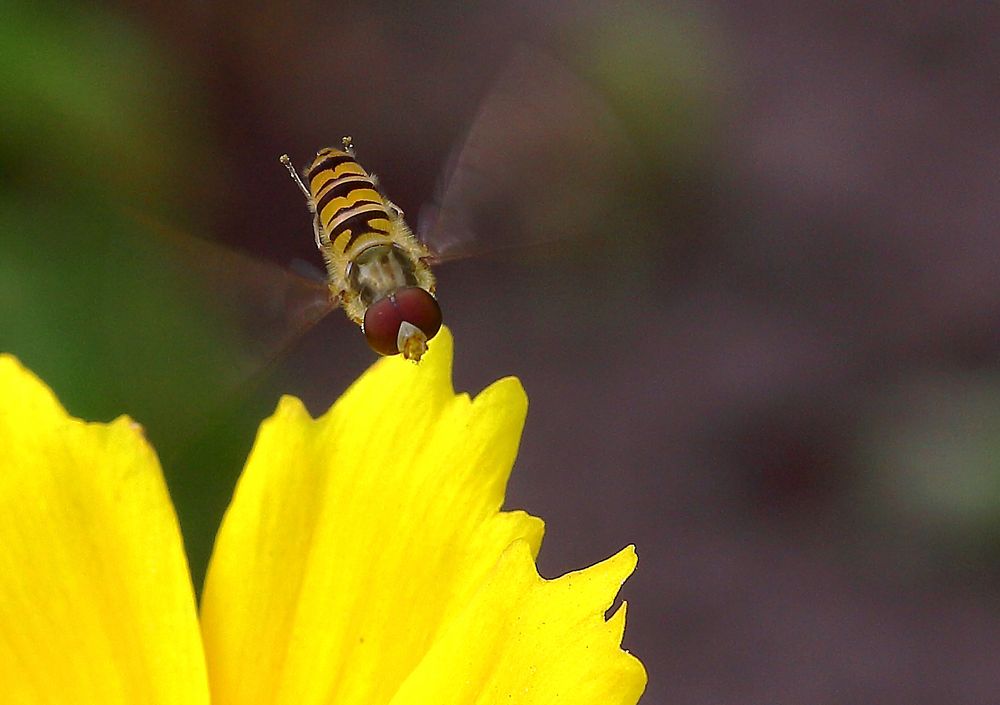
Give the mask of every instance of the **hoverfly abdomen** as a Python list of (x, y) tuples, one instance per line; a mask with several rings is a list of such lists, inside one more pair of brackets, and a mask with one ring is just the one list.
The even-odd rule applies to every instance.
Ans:
[(361, 326), (371, 347), (383, 355), (402, 353), (406, 358), (418, 361), (426, 349), (426, 342), (436, 334), (441, 324), (440, 308), (433, 296), (436, 281), (424, 261), (431, 254), (413, 235), (398, 209), (379, 189), (373, 177), (356, 161), (349, 138), (344, 138), (344, 149), (326, 148), (319, 151), (305, 173), (309, 186), (303, 184), (286, 156), (281, 158), (305, 195), (314, 216), (315, 241), (326, 263), (330, 293), (343, 307), (349, 318)]
[(321, 230), (317, 237), (325, 245), (333, 249), (336, 255), (350, 257), (353, 252), (359, 252), (370, 244), (379, 244), (379, 239), (388, 237), (390, 233), (390, 214), (382, 197), (370, 176), (351, 155), (342, 151), (328, 148), (320, 151), (307, 171), (311, 199)]

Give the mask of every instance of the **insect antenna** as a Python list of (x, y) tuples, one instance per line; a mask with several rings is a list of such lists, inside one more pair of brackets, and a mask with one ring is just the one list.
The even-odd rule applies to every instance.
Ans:
[(291, 162), (290, 157), (286, 154), (282, 154), (279, 159), (280, 162), (285, 165), (294, 181), (306, 197), (307, 201), (311, 201), (311, 196)]

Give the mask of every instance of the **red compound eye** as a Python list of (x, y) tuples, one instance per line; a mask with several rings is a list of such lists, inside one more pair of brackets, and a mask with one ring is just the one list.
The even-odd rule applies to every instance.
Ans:
[[(418, 328), (429, 340), (434, 337), (440, 328), (442, 321), (442, 314), (437, 301), (431, 294), (419, 287), (405, 287), (392, 294), (376, 301), (367, 308), (364, 318), (364, 332), (370, 346), (378, 353), (384, 355), (394, 355), (399, 353), (399, 337), (401, 324), (406, 322)], [(419, 359), (418, 353), (414, 359)]]

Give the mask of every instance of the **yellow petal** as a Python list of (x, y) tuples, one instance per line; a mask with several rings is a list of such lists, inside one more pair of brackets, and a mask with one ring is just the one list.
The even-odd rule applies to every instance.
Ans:
[(136, 705), (204, 705), (208, 692), (191, 583), (177, 523), (155, 455), (137, 425), (124, 416), (109, 424), (88, 424), (69, 417), (49, 389), (10, 356), (0, 355), (0, 690), (2, 703), (16, 705)]
[(371, 705), (387, 702), (425, 654), (441, 626), (464, 608), (507, 546), (519, 538), (535, 553), (542, 535), (542, 522), (521, 512), (499, 513), (523, 424), (527, 401), (516, 379), (500, 380), (475, 398), (454, 394), (451, 384), (452, 338), (442, 329), (419, 366), (396, 358), (383, 359), (353, 385), (328, 413), (314, 422), (296, 399), (283, 398), (274, 416), (263, 424), (217, 538), (202, 600), (202, 627), (215, 705)]
[(636, 558), (631, 546), (604, 562), (548, 582), (537, 576), (531, 554), (520, 541), (507, 550), (490, 576), (459, 617), (450, 622), (429, 653), (393, 699), (390, 705), (509, 705), (548, 705), (556, 702), (577, 705), (634, 705), (643, 691), (647, 677), (640, 662), (620, 647), (625, 618), (625, 604), (606, 622), (604, 615), (623, 581), (634, 569)]

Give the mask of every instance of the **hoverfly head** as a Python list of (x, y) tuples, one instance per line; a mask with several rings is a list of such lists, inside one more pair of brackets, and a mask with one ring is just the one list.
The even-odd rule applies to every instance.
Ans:
[(418, 361), (426, 350), (426, 343), (436, 335), (442, 324), (441, 308), (434, 296), (422, 288), (415, 286), (403, 287), (372, 303), (365, 311), (363, 329), (366, 338), (372, 349), (382, 355), (394, 355), (400, 353), (407, 359)]

